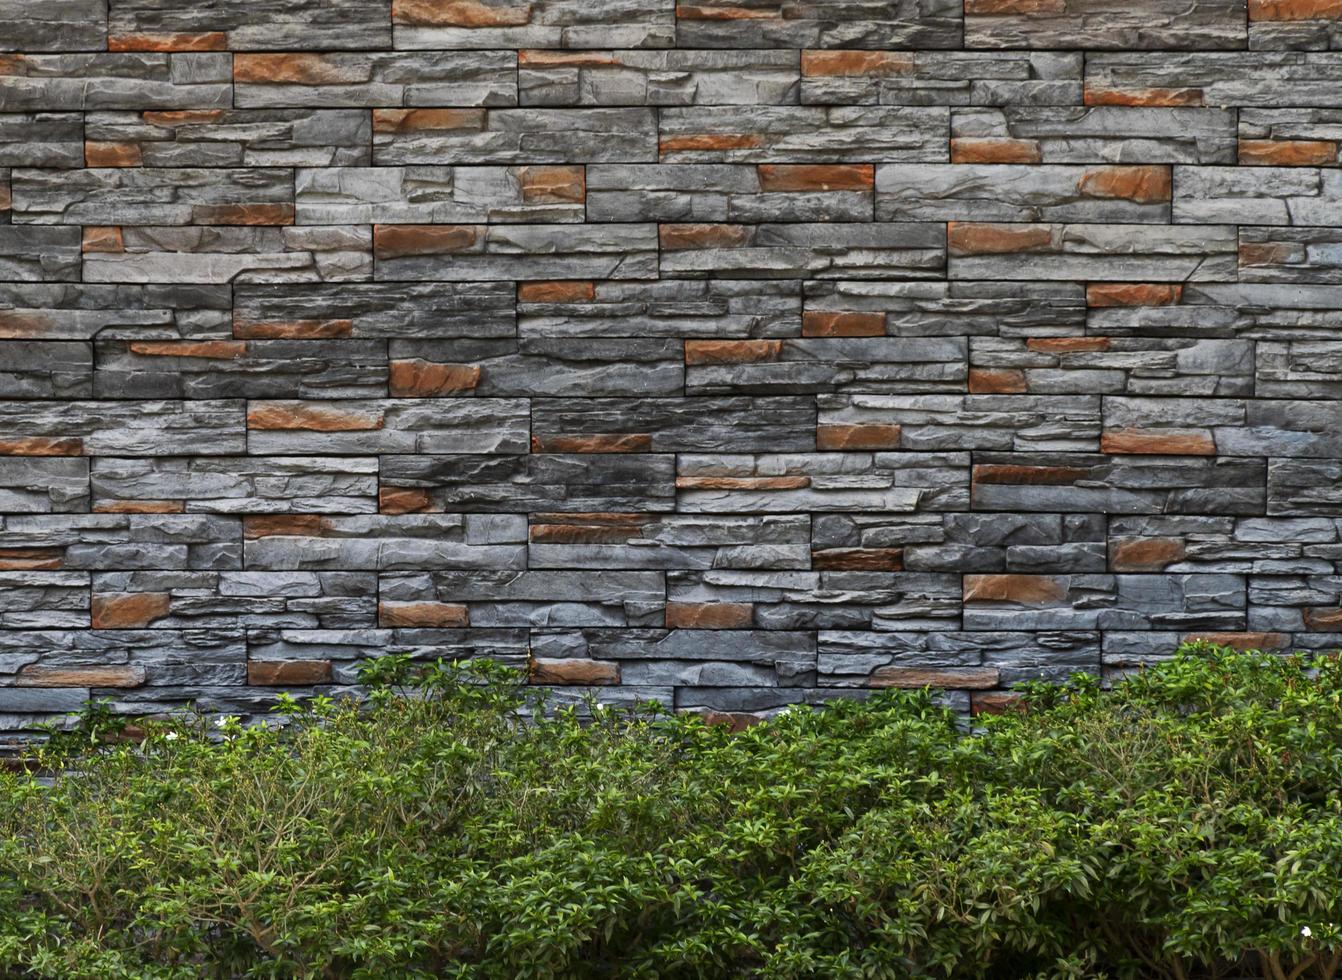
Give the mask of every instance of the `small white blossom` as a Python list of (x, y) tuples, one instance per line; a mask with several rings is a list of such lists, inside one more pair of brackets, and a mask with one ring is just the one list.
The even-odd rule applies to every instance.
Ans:
[(1308, 926), (1304, 926), (1301, 930), (1301, 935), (1306, 938), (1310, 938), (1312, 935), (1312, 931)]
[(165, 734), (164, 737), (165, 740), (175, 740), (179, 737), (177, 732), (170, 731)]

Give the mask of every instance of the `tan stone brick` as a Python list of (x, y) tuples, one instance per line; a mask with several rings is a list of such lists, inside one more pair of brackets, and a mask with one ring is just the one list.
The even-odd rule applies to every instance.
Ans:
[(1101, 437), (1101, 452), (1113, 454), (1155, 454), (1216, 456), (1216, 448), (1213, 436), (1209, 431), (1198, 429), (1156, 429), (1148, 430), (1127, 428), (1105, 430)]
[(1117, 541), (1110, 549), (1110, 569), (1115, 572), (1161, 572), (1170, 565), (1182, 561), (1185, 556), (1184, 542), (1177, 538), (1141, 538)]
[(378, 605), (379, 626), (386, 628), (463, 628), (469, 627), (469, 613), (466, 605), (431, 601), (414, 601), (406, 602), (380, 601)]
[(390, 361), (389, 389), (392, 397), (429, 397), (458, 394), (473, 390), (480, 382), (481, 368), (477, 365), (436, 363), (418, 359)]
[(620, 672), (618, 663), (580, 658), (533, 658), (530, 662), (529, 676), (531, 683), (539, 685), (574, 686), (593, 686), (619, 684)]
[(332, 679), (332, 663), (328, 660), (294, 660), (292, 661), (250, 661), (247, 666), (247, 674), (248, 684), (254, 686), (302, 686), (328, 684)]
[(753, 623), (753, 605), (749, 603), (720, 602), (716, 603), (690, 602), (668, 602), (665, 611), (665, 624), (667, 628), (700, 629), (749, 629)]
[(1011, 602), (1025, 605), (1046, 606), (1065, 601), (1067, 594), (1067, 586), (1063, 579), (1042, 575), (1018, 574), (971, 574), (963, 577), (963, 602)]
[(817, 426), (817, 449), (822, 450), (893, 450), (899, 447), (901, 428), (899, 424), (881, 423), (864, 423), (860, 424), (821, 424)]

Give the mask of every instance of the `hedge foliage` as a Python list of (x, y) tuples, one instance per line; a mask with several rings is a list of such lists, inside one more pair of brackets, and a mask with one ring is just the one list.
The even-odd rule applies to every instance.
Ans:
[(572, 714), (528, 722), (517, 680), (484, 666), (439, 665), (419, 674), (395, 656), (372, 665), (368, 703), (288, 703), (289, 726), (157, 722), (132, 741), (53, 741), (42, 763), (63, 773), (53, 779), (13, 772), (0, 778), (0, 972), (13, 977), (758, 977), (777, 978), (1342, 977), (1342, 668), (1335, 658), (1307, 662), (1198, 646), (1105, 691), (1091, 678), (1027, 689), (1024, 710), (977, 720), (973, 733), (921, 691), (788, 713), (736, 735), (687, 716), (601, 712), (589, 723)]

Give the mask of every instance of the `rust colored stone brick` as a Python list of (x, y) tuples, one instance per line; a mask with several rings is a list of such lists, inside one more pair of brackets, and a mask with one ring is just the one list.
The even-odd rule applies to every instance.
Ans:
[(1175, 304), (1181, 301), (1183, 288), (1182, 284), (1151, 283), (1147, 284), (1093, 283), (1087, 286), (1086, 298), (1088, 307), (1101, 308), (1121, 306), (1159, 306)]
[(926, 687), (945, 689), (983, 689), (997, 687), (1000, 681), (999, 670), (994, 667), (957, 667), (937, 668), (888, 665), (874, 669), (867, 681), (869, 687), (884, 688), (920, 689)]
[(254, 686), (303, 686), (329, 684), (333, 678), (332, 661), (326, 660), (254, 661), (248, 661), (247, 668), (248, 684)]
[(351, 64), (343, 64), (322, 54), (312, 53), (240, 53), (233, 56), (233, 78), (236, 83), (329, 85), (358, 83), (368, 80), (362, 70)]
[(199, 33), (132, 33), (112, 35), (108, 39), (108, 50), (112, 52), (202, 52), (227, 50), (228, 38), (224, 32), (203, 32)]
[(973, 574), (964, 576), (963, 602), (1010, 602), (1024, 605), (1045, 606), (1063, 602), (1068, 594), (1065, 580), (1045, 575), (1017, 574)]
[(132, 341), (129, 345), (129, 350), (133, 353), (145, 356), (165, 356), (190, 358), (234, 360), (247, 355), (247, 343), (240, 341)]
[(543, 281), (518, 283), (518, 301), (525, 303), (581, 303), (590, 302), (595, 299), (595, 284), (590, 281)]
[(618, 663), (580, 658), (546, 658), (532, 657), (529, 667), (529, 677), (532, 684), (563, 686), (593, 686), (619, 684), (620, 671)]
[(1182, 643), (1205, 642), (1244, 651), (1251, 650), (1271, 651), (1283, 649), (1289, 645), (1290, 639), (1287, 634), (1272, 632), (1204, 632), (1185, 634), (1181, 639)]
[(1185, 558), (1185, 546), (1183, 540), (1176, 538), (1138, 538), (1118, 541), (1112, 546), (1110, 554), (1110, 569), (1115, 572), (1159, 572)]
[(912, 72), (916, 64), (912, 55), (904, 53), (856, 50), (807, 50), (802, 52), (801, 68), (803, 77), (852, 76), (906, 74)]
[(1319, 20), (1335, 20), (1342, 19), (1342, 0), (1248, 0), (1249, 21), (1286, 21)]
[(532, 5), (524, 3), (510, 6), (488, 4), (475, 0), (392, 0), (392, 16), (395, 23), (425, 26), (444, 26), (473, 28), (486, 27), (517, 27), (529, 24), (532, 14)]
[(690, 490), (725, 490), (762, 491), (804, 489), (811, 485), (810, 476), (793, 476), (759, 477), (729, 477), (723, 476), (701, 477), (677, 477), (676, 488)]
[(250, 430), (299, 430), (329, 432), (379, 430), (384, 426), (384, 417), (380, 411), (362, 412), (308, 404), (276, 402), (262, 402), (253, 404), (248, 413), (247, 424)]
[(320, 536), (328, 530), (329, 524), (324, 516), (313, 514), (291, 514), (289, 515), (246, 515), (243, 520), (243, 537), (250, 540), (273, 536)]
[(768, 192), (869, 191), (874, 189), (874, 166), (870, 164), (852, 165), (760, 165), (757, 170), (761, 191)]
[(384, 628), (465, 628), (469, 626), (469, 613), (466, 605), (431, 601), (410, 601), (404, 602), (382, 601), (378, 603), (378, 624)]
[(892, 450), (900, 447), (901, 425), (889, 423), (864, 423), (860, 424), (821, 424), (817, 426), (817, 448), (821, 450)]
[(685, 342), (684, 357), (687, 365), (752, 363), (775, 360), (782, 351), (782, 340), (751, 340), (729, 341), (707, 340), (690, 340)]
[(1238, 143), (1238, 161), (1243, 165), (1280, 166), (1328, 166), (1338, 162), (1338, 143), (1326, 140), (1264, 140), (1242, 139)]
[(530, 203), (582, 203), (586, 199), (585, 168), (572, 166), (537, 166), (521, 168), (519, 172), (523, 201)]
[(538, 514), (533, 516), (533, 522), (529, 529), (529, 540), (535, 543), (563, 544), (580, 543), (621, 543), (644, 536), (646, 524), (653, 518), (649, 515), (638, 513), (599, 513)]
[(382, 259), (411, 256), (443, 254), (461, 251), (476, 245), (479, 233), (476, 227), (468, 225), (375, 225), (374, 230), (374, 250), (377, 258)]
[(903, 548), (834, 548), (830, 549), (813, 550), (811, 554), (811, 566), (813, 571), (901, 571), (903, 567)]
[(980, 464), (973, 467), (972, 479), (975, 484), (1002, 485), (1023, 485), (1064, 486), (1073, 484), (1089, 475), (1089, 470), (1083, 467), (1012, 464)]
[(1024, 372), (1018, 369), (987, 369), (971, 368), (968, 373), (967, 385), (969, 392), (979, 394), (1002, 394), (1023, 393), (1028, 391), (1028, 386)]
[(1096, 352), (1104, 351), (1110, 348), (1110, 338), (1102, 336), (1093, 337), (1064, 337), (1030, 338), (1026, 341), (1027, 349), (1035, 352), (1053, 354)]
[(950, 222), (948, 226), (948, 246), (952, 255), (968, 255), (1001, 254), (1034, 251), (1047, 248), (1052, 244), (1053, 228), (1047, 225), (1011, 225)]
[(1039, 143), (1034, 140), (1010, 138), (975, 138), (961, 137), (950, 140), (951, 162), (957, 163), (1002, 164), (1026, 164), (1041, 163), (1042, 155)]
[(753, 622), (753, 605), (749, 603), (722, 602), (714, 603), (692, 602), (668, 602), (665, 611), (665, 624), (667, 628), (698, 629), (749, 629)]
[(1086, 171), (1078, 181), (1077, 192), (1084, 197), (1131, 200), (1140, 203), (1157, 203), (1170, 201), (1172, 193), (1171, 169), (1167, 166), (1111, 166)]
[(169, 593), (143, 592), (139, 593), (113, 593), (92, 595), (91, 620), (93, 629), (140, 629), (148, 626), (153, 622), (170, 615), (170, 597)]
[(85, 226), (82, 232), (82, 253), (120, 253), (124, 251), (123, 236), (121, 228), (117, 227), (103, 227)]
[(1204, 102), (1203, 90), (1199, 88), (1149, 88), (1115, 89), (1093, 86), (1088, 83), (1084, 88), (1083, 99), (1085, 105), (1094, 106), (1114, 105), (1156, 107), (1202, 106)]
[(1199, 429), (1147, 429), (1107, 429), (1101, 435), (1101, 452), (1119, 454), (1201, 455), (1216, 456), (1215, 440), (1211, 432)]
[(433, 499), (429, 491), (421, 488), (384, 487), (379, 488), (378, 498), (379, 504), (379, 512), (385, 514), (403, 514), (428, 512), (434, 509)]
[(861, 337), (884, 336), (886, 329), (886, 314), (878, 312), (832, 312), (808, 311), (803, 314), (802, 323), (802, 335), (808, 337)]
[(681, 250), (738, 247), (749, 241), (750, 229), (743, 225), (717, 224), (662, 224), (659, 229), (659, 239), (662, 249)]
[(430, 397), (461, 394), (472, 390), (478, 386), (481, 376), (481, 368), (475, 365), (463, 364), (443, 364), (416, 359), (390, 361), (389, 381), (390, 393), (393, 397)]
[(182, 500), (105, 500), (95, 504), (92, 509), (94, 513), (145, 514), (160, 514), (185, 513), (186, 502)]
[(80, 456), (86, 454), (82, 438), (48, 437), (21, 437), (19, 438), (0, 438), (0, 456)]
[(485, 126), (486, 114), (484, 109), (462, 108), (420, 108), (416, 109), (374, 109), (371, 117), (374, 133), (402, 133), (432, 131), (481, 130)]

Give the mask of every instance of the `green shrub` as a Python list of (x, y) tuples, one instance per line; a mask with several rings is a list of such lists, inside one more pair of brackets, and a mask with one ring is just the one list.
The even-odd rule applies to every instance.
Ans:
[(1103, 692), (1092, 678), (1026, 690), (1022, 710), (987, 719), (971, 734), (924, 692), (892, 692), (815, 711), (795, 710), (736, 735), (692, 717), (608, 712), (529, 721), (518, 679), (488, 665), (439, 665), (419, 673), (398, 656), (371, 665), (369, 702), (286, 702), (289, 725), (146, 723), (134, 740), (102, 741), (115, 722), (99, 715), (83, 736), (54, 740), (37, 762), (56, 777), (0, 775), (0, 973), (44, 977), (893, 977), (1012, 978), (1039, 977), (1342, 977), (1342, 669), (1334, 658), (1305, 662), (1200, 646)]

